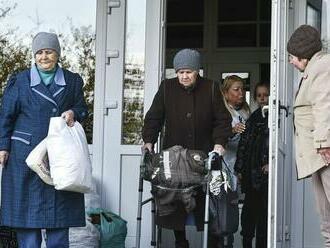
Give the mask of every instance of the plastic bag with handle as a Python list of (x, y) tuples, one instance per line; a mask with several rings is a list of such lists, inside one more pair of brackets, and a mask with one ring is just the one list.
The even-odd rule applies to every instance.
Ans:
[(79, 122), (75, 122), (73, 127), (68, 126), (63, 118), (59, 117), (51, 117), (47, 140), (47, 148), (51, 174), (53, 179), (54, 185), (57, 190), (64, 190), (84, 193), (88, 193), (92, 188), (92, 169), (86, 137), (84, 130)]
[(46, 139), (44, 139), (31, 151), (26, 160), (26, 162), (29, 168), (38, 174), (38, 175), (46, 184), (53, 185), (53, 180), (51, 177), (48, 158), (47, 152)]

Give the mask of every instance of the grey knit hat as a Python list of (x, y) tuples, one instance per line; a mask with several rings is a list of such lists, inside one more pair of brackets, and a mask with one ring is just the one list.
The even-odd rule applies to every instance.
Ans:
[(32, 43), (32, 47), (33, 55), (35, 55), (39, 50), (46, 49), (51, 49), (56, 51), (59, 56), (61, 55), (61, 50), (58, 38), (56, 34), (52, 33), (42, 32), (40, 32), (34, 36)]
[(173, 66), (176, 72), (181, 69), (191, 69), (191, 70), (199, 72), (200, 68), (200, 63), (201, 65), (200, 58), (200, 54), (198, 51), (190, 49), (183, 49), (176, 53), (173, 60)]
[(322, 49), (322, 44), (319, 31), (313, 27), (309, 25), (302, 25), (296, 29), (291, 36), (287, 44), (287, 50), (289, 53), (302, 59), (309, 59), (316, 53)]

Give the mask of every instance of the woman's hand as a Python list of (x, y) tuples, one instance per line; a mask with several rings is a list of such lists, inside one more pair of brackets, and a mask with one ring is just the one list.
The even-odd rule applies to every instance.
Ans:
[(213, 151), (217, 152), (221, 157), (225, 152), (225, 150), (222, 145), (218, 144), (215, 144), (213, 150)]
[(146, 150), (147, 150), (151, 153), (153, 153), (153, 144), (151, 143), (145, 143), (141, 148), (142, 153)]
[(63, 118), (64, 118), (68, 126), (70, 126), (70, 127), (74, 126), (74, 112), (72, 110), (68, 110), (68, 111), (63, 112), (61, 116)]
[(237, 123), (233, 128), (232, 126), (232, 132), (235, 134), (240, 134), (244, 132), (246, 127), (245, 124), (244, 124), (240, 122), (241, 123)]
[(321, 148), (317, 149), (317, 151), (321, 156), (323, 160), (326, 165), (330, 165), (330, 147), (324, 147), (326, 148)]
[(269, 172), (269, 165), (267, 164), (263, 166), (262, 167), (261, 169), (263, 173), (267, 175)]
[(3, 151), (0, 151), (0, 165), (3, 167), (5, 167), (6, 164), (8, 159), (9, 153), (9, 152), (5, 150), (1, 150)]
[(237, 173), (236, 175), (239, 183), (241, 183), (242, 179), (243, 178), (241, 173)]

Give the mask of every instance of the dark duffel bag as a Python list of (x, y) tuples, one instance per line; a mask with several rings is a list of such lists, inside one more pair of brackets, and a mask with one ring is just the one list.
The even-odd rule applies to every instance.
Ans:
[(204, 163), (207, 157), (205, 153), (201, 151), (186, 149), (180, 146), (174, 146), (156, 154), (147, 154), (144, 158), (142, 169), (142, 175), (144, 179), (151, 182), (153, 186), (163, 187), (169, 189), (183, 189), (202, 184), (207, 183), (207, 170)]

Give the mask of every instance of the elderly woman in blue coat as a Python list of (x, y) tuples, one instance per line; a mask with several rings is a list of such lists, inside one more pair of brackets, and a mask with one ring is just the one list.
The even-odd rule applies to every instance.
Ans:
[(58, 63), (61, 51), (57, 35), (52, 33), (40, 32), (33, 38), (32, 49), (36, 63), (29, 69), (12, 76), (9, 80), (3, 96), (0, 114), (0, 162), (3, 168), (1, 190), (1, 225), (9, 226), (16, 229), (19, 246), (23, 248), (31, 247), (35, 248), (40, 247), (42, 242), (41, 229), (45, 229), (47, 237), (46, 243), (48, 248), (63, 248), (69, 247), (69, 227), (85, 226), (84, 194), (57, 190), (52, 186), (46, 184), (25, 164), (25, 159), (34, 147), (46, 137), (51, 117), (62, 116), (66, 121), (67, 125), (73, 126), (75, 121), (82, 121), (87, 115), (87, 109), (82, 90), (83, 82), (82, 78), (77, 74), (61, 68)]

